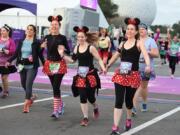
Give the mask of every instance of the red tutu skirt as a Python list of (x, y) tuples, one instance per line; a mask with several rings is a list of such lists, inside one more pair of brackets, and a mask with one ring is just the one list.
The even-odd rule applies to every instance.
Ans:
[(112, 82), (119, 84), (123, 86), (129, 86), (133, 88), (138, 88), (140, 85), (141, 79), (139, 71), (133, 71), (128, 75), (124, 75), (118, 74), (120, 73), (116, 71), (112, 79)]
[[(43, 69), (42, 71), (47, 75), (59, 74), (63, 74), (67, 73), (67, 67), (66, 63), (64, 59), (60, 60), (62, 61), (55, 61), (57, 62), (54, 61), (46, 60), (44, 64)], [(54, 64), (55, 63), (60, 64), (60, 67), (56, 73), (53, 73), (50, 69), (50, 64)]]
[[(80, 77), (81, 76), (77, 77), (76, 83), (75, 86), (79, 88), (86, 88), (87, 83), (86, 82), (86, 78)], [(97, 86), (97, 84), (96, 77), (93, 75), (88, 75), (87, 77), (87, 81), (88, 81), (91, 88), (93, 88)]]
[(104, 58), (108, 58), (109, 57), (109, 53), (108, 50), (103, 50), (99, 49), (98, 52), (101, 58), (103, 59)]

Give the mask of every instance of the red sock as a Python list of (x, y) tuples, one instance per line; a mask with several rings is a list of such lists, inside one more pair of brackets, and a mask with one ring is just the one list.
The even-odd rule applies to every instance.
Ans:
[(60, 104), (60, 98), (58, 98), (54, 97), (54, 102), (53, 100), (54, 106), (54, 113), (56, 110), (57, 112)]

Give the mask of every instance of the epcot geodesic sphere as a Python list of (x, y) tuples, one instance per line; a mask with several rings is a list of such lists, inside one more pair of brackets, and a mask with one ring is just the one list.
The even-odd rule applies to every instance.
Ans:
[(127, 17), (138, 17), (141, 21), (142, 22), (148, 24), (146, 25), (151, 25), (155, 18), (157, 10), (156, 0), (113, 0), (113, 2), (119, 6), (118, 12), (119, 16), (124, 18)]

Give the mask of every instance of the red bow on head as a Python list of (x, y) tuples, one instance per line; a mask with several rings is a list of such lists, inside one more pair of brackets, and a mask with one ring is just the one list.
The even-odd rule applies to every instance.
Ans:
[(136, 25), (136, 21), (133, 19), (129, 19), (128, 22), (128, 24), (131, 24)]
[(52, 16), (52, 21), (58, 21), (58, 17), (56, 16)]

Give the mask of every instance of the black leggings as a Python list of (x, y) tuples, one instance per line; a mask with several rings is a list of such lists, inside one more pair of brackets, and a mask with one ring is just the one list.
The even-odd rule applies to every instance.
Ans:
[(169, 59), (169, 68), (171, 68), (171, 74), (174, 75), (177, 62), (178, 62), (178, 57), (176, 57), (170, 56)]
[(79, 88), (78, 89), (80, 96), (80, 102), (83, 104), (87, 103), (87, 99), (91, 104), (95, 103), (96, 99), (95, 96), (95, 92), (96, 90), (92, 88), (93, 89)]
[(115, 100), (115, 108), (119, 109), (123, 109), (122, 108), (124, 101), (125, 98), (126, 108), (128, 109), (132, 109), (133, 105), (133, 98), (135, 94), (136, 90), (136, 88), (129, 87), (120, 85), (116, 83), (115, 84), (115, 97), (116, 95)]
[(65, 74), (53, 74), (55, 75), (50, 75), (48, 76), (50, 80), (51, 84), (53, 88), (53, 93), (54, 97), (60, 98), (61, 96), (61, 92), (60, 87), (62, 80), (62, 79), (64, 75)]

